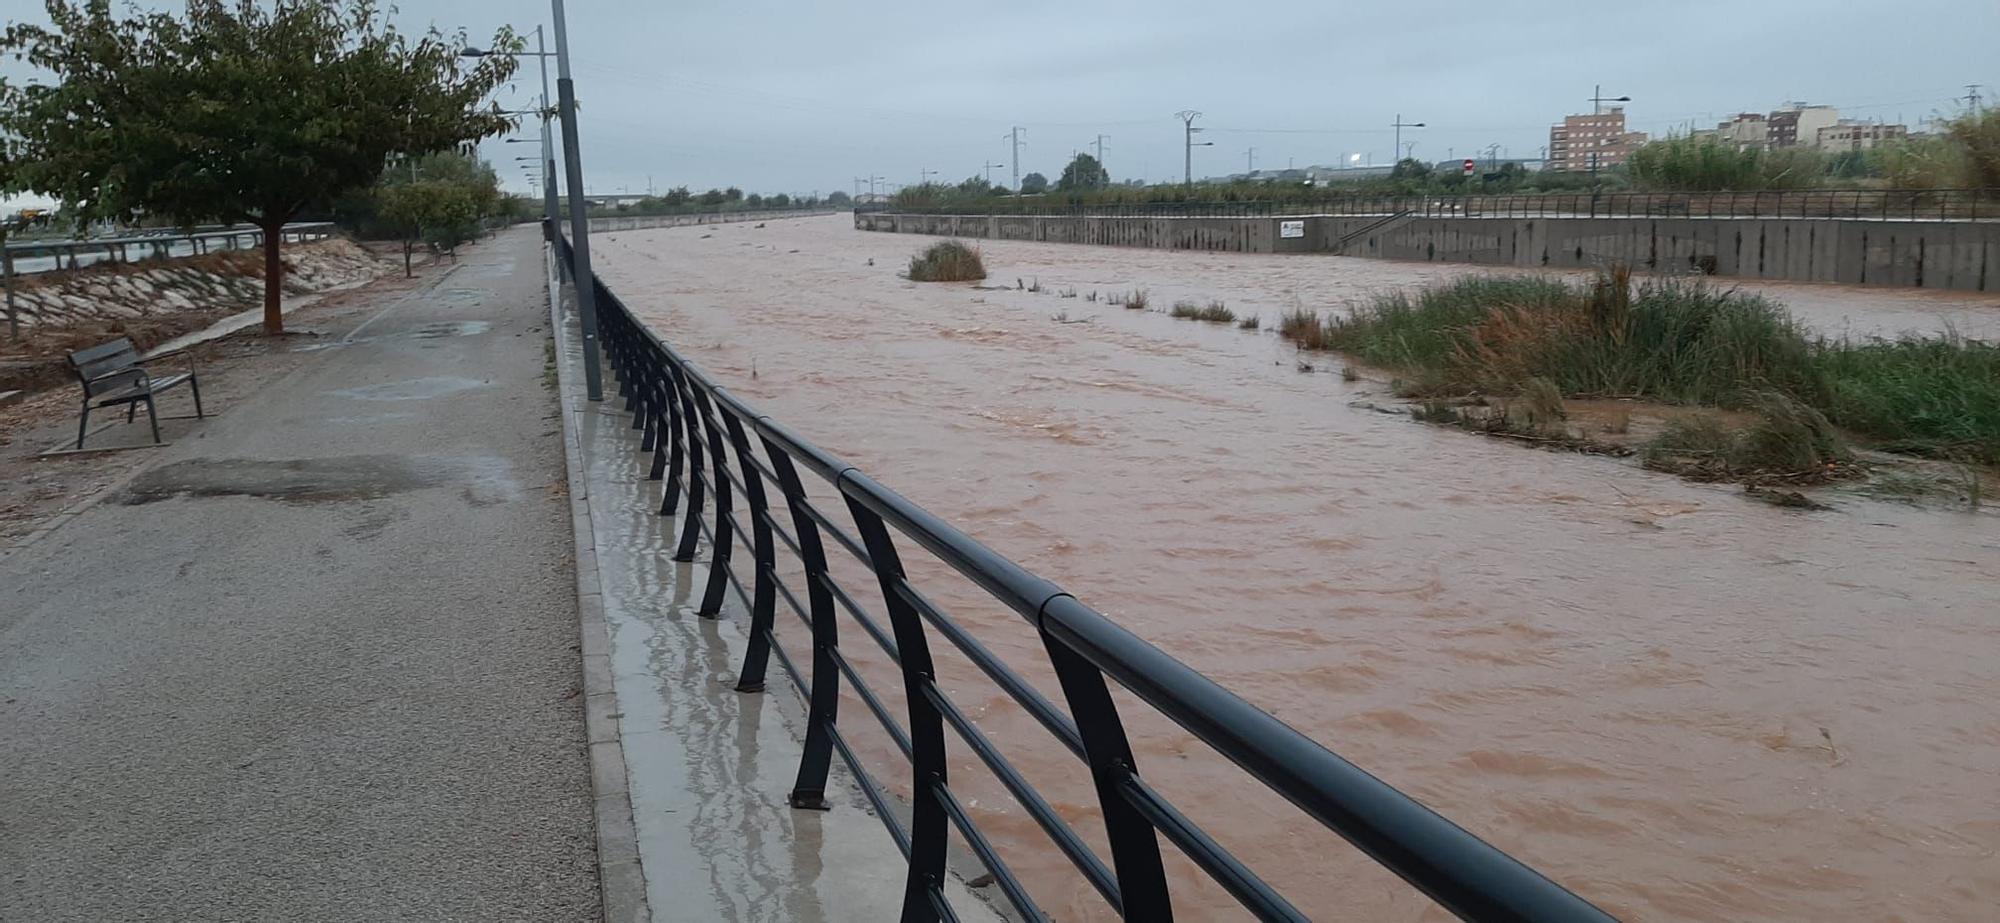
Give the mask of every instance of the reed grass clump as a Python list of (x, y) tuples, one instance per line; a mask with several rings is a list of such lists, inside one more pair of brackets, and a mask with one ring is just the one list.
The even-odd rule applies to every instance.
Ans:
[(960, 241), (947, 240), (931, 245), (921, 254), (911, 259), (907, 275), (910, 280), (924, 282), (955, 282), (984, 280), (987, 274), (978, 250)]

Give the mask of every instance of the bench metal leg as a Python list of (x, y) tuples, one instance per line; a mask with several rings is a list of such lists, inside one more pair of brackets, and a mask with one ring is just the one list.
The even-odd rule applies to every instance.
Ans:
[(190, 375), (189, 382), (197, 414), (197, 418), (200, 419), (205, 417), (202, 406), (198, 380), (195, 376)]
[(144, 399), (148, 410), (152, 434), (156, 444), (160, 444), (162, 440), (158, 425), (155, 403), (150, 395)]
[(127, 422), (130, 423), (135, 419), (136, 409), (138, 402), (137, 401), (128, 403), (128, 417)]
[(76, 446), (79, 450), (83, 448), (87, 432), (88, 420), (91, 408), (90, 401), (86, 398), (83, 405)]

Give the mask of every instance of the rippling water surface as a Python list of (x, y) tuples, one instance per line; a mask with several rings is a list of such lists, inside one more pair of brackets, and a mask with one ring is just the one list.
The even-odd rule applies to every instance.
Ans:
[[(1530, 451), (1355, 406), (1388, 398), (1383, 381), (1342, 382), (1337, 360), (1318, 355), (1309, 374), (1274, 334), (1173, 320), (1080, 297), (1144, 287), (1155, 305), (1215, 298), (1269, 323), (1294, 303), (1329, 310), (1356, 298), (1479, 269), (1337, 258), (1176, 252), (984, 241), (992, 284), (1039, 283), (1044, 293), (904, 282), (896, 274), (927, 238), (861, 232), (833, 217), (613, 234), (594, 241), (607, 282), (698, 364), (776, 417), (1347, 757), (1626, 919), (1727, 921), (1992, 919), (2000, 891), (2000, 518), (1842, 497), (1833, 512), (1801, 514), (1748, 503), (1730, 488), (1693, 485), (1614, 460)], [(1140, 769), (1315, 918), (1444, 920), (1444, 913), (1128, 698)], [(1821, 330), (1859, 336), (1943, 328), (2000, 338), (2000, 298), (1758, 283)], [(939, 676), (1079, 829), (1097, 840), (1100, 822), (1080, 766), (975, 671), (948, 659)], [(1111, 916), (955, 740), (952, 784), (974, 799), (1015, 867), (1059, 920)], [(1025, 623), (918, 561), (925, 587), (1058, 700), (1038, 641)], [(886, 778), (896, 778), (896, 752), (851, 699), (841, 716)], [(1177, 883), (1185, 919), (1231, 919), (1226, 896)], [(900, 683), (877, 657), (867, 664), (900, 716)], [(842, 645), (860, 655), (867, 638), (848, 626)], [(859, 592), (872, 586), (851, 568), (841, 578)], [(1200, 874), (1176, 856), (1176, 883)]]

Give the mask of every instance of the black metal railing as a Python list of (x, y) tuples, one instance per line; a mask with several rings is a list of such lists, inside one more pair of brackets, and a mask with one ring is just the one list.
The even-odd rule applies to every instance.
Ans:
[[(678, 353), (598, 280), (593, 280), (603, 354), (649, 459), (648, 478), (665, 481), (659, 515), (681, 515), (674, 560), (694, 561), (706, 540), (710, 564), (697, 612), (716, 618), (732, 589), (748, 612), (748, 643), (736, 689), (761, 692), (773, 657), (807, 703), (806, 735), (790, 801), (799, 808), (824, 807), (831, 758), (838, 753), (907, 862), (901, 919), (909, 923), (958, 919), (943, 888), (951, 830), (984, 867), (1011, 908), (1026, 920), (1050, 920), (1000, 854), (947, 776), (947, 726), (1007, 790), (1083, 878), (1126, 920), (1168, 921), (1173, 915), (1159, 841), (1163, 836), (1260, 920), (1300, 921), (1309, 918), (1150, 785), (1137, 764), (1107, 680), (1117, 684), (1459, 917), (1485, 921), (1606, 921), (1611, 917), (1121, 627), (1057, 586), (1008, 560), (747, 404)], [(932, 650), (940, 640), (977, 667), (1089, 770), (1111, 853), (1107, 864), (936, 681)], [(912, 582), (902, 561), (908, 545), (928, 553), (1029, 622), (1046, 652), (1068, 710), (1060, 709)], [(843, 681), (880, 723), (909, 764), (908, 826), (854, 749), (837, 714)], [(846, 653), (841, 629), (850, 620), (899, 668), (907, 714), (901, 723)], [(827, 541), (871, 572), (887, 629), (858, 592), (842, 586), (829, 568)], [(812, 660), (801, 668), (778, 641), (779, 605), (798, 617)], [(812, 476), (839, 493), (848, 526), (813, 503), (804, 484)], [(571, 266), (568, 241), (557, 238), (563, 267)], [(750, 554), (747, 587), (736, 556)]]
[(887, 213), (1067, 217), (1156, 217), (1381, 216), (1408, 212), (1416, 217), (1529, 218), (1566, 217), (1655, 217), (1806, 218), (1903, 220), (2000, 220), (2000, 189), (1887, 190), (1883, 189), (1815, 189), (1762, 192), (1591, 192), (1503, 195), (1368, 195), (1332, 196), (1292, 201), (1219, 201), (1070, 204), (1034, 199), (1002, 199), (931, 206), (857, 205), (857, 213)]

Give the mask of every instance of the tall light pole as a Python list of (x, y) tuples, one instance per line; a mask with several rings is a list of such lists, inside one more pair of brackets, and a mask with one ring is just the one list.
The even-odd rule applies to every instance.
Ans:
[(1419, 128), (1427, 126), (1424, 122), (1404, 123), (1399, 112), (1395, 116), (1392, 126), (1395, 131), (1395, 148), (1393, 156), (1402, 154), (1403, 149), (1400, 134), (1401, 130), (1406, 127)]
[(594, 277), (592, 273), (589, 250), (588, 205), (584, 197), (574, 90), (571, 74), (563, 0), (551, 0), (558, 60), (558, 94), (573, 240), (573, 276), (579, 307), (583, 344), (587, 398), (592, 401), (603, 400), (602, 375), (600, 365)]
[(983, 168), (988, 185), (991, 186), (991, 170), (995, 168), (1005, 167), (1005, 164), (990, 162), (983, 162)]
[[(1632, 98), (1625, 94), (1618, 97), (1606, 97), (1602, 95), (1601, 84), (1594, 85), (1592, 98), (1593, 106), (1593, 116), (1601, 114), (1601, 103), (1606, 102), (1630, 102)], [(1604, 139), (1599, 138), (1599, 144), (1592, 145), (1590, 171), (1593, 175), (1598, 174), (1601, 143)]]
[(543, 27), (538, 24), (535, 29), (537, 50), (533, 53), (484, 51), (468, 48), (460, 52), (462, 57), (483, 57), (495, 54), (509, 54), (513, 56), (534, 56), (538, 62), (542, 85), (539, 112), (542, 128), (541, 137), (544, 183), (545, 214), (548, 226), (545, 236), (553, 243), (554, 235), (559, 234), (557, 201), (558, 195), (554, 180), (556, 166), (549, 111), (549, 94), (547, 60), (552, 55), (546, 51)]
[(1200, 111), (1188, 109), (1176, 112), (1175, 117), (1181, 119), (1184, 123), (1184, 184), (1192, 187), (1191, 166), (1191, 151), (1193, 146), (1212, 146), (1214, 142), (1202, 142), (1198, 144), (1192, 141), (1193, 134), (1203, 130), (1192, 125), (1193, 121), (1203, 115)]

